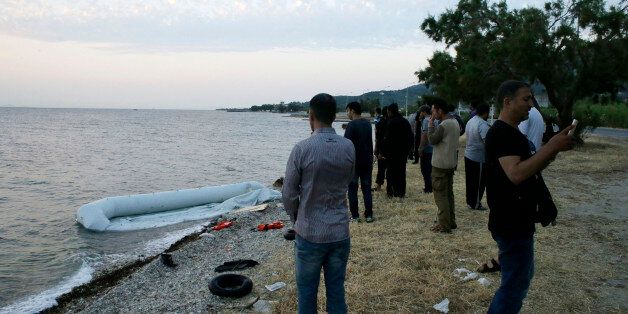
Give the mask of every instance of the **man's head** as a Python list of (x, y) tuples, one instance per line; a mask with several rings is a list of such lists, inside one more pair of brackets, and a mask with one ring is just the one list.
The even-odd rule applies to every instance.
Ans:
[(513, 119), (518, 122), (522, 121), (528, 118), (529, 111), (533, 106), (531, 90), (529, 84), (521, 81), (509, 80), (502, 83), (498, 89), (497, 98), (498, 104), (502, 105), (502, 112)]
[(380, 109), (378, 106), (375, 110), (375, 111), (377, 115), (381, 115), (382, 113), (381, 107)]
[(323, 127), (331, 127), (331, 125), (335, 119), (336, 115), (336, 102), (334, 98), (330, 95), (325, 93), (320, 93), (312, 98), (310, 101), (309, 119), (312, 130), (314, 130)]
[(450, 112), (450, 107), (446, 100), (442, 98), (437, 97), (433, 97), (430, 101), (430, 103), (432, 107), (432, 112), (435, 116), (436, 118), (440, 120), (444, 120), (445, 116)]
[(487, 120), (489, 113), (489, 111), (490, 109), (488, 105), (484, 103), (479, 103), (481, 104), (477, 104), (475, 108), (476, 112), (476, 115), (480, 117), (484, 120)]
[(382, 109), (382, 116), (385, 118), (389, 117), (388, 116), (388, 106), (383, 106)]
[(359, 103), (354, 101), (348, 104), (347, 103), (346, 109), (347, 117), (351, 120), (352, 120), (360, 116), (362, 111), (361, 106)]
[(388, 106), (388, 116), (391, 117), (399, 114), (399, 108), (397, 103), (393, 103)]
[(422, 105), (419, 109), (419, 115), (420, 119), (425, 119), (423, 118), (431, 114), (431, 109), (429, 105)]

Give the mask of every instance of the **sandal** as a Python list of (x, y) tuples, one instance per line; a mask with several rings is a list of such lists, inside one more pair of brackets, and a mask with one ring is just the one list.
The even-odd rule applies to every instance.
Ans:
[[(487, 263), (484, 263), (477, 271), (480, 273), (485, 273), (496, 272), (501, 270), (500, 264), (493, 258)], [(488, 263), (491, 263), (492, 266), (489, 266)]]

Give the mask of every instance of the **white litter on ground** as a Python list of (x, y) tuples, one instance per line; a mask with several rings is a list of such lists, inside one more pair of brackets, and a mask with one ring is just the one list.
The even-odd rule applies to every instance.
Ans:
[(459, 268), (454, 270), (453, 274), (457, 277), (463, 281), (467, 281), (475, 279), (478, 277), (478, 274), (469, 270), (465, 268)]
[(447, 297), (444, 300), (439, 303), (434, 305), (433, 307), (434, 309), (443, 313), (448, 313), (449, 309), (448, 308), (450, 302)]
[(461, 280), (459, 281), (465, 282), (477, 279), (478, 283), (482, 285), (483, 286), (488, 286), (492, 283), (491, 282), (488, 278), (482, 277), (478, 279), (479, 275), (478, 273), (474, 272), (471, 271), (465, 268), (458, 268), (454, 270), (453, 275), (458, 278)]
[(491, 282), (488, 278), (482, 277), (477, 280), (481, 285), (486, 287), (490, 285), (491, 283)]
[(265, 285), (265, 286), (268, 290), (272, 292), (280, 289), (286, 286), (286, 283), (284, 282), (277, 282), (270, 285)]

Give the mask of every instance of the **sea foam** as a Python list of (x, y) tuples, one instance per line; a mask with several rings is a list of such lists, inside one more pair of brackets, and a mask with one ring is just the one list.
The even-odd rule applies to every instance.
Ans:
[(57, 305), (56, 298), (63, 294), (70, 292), (75, 287), (81, 285), (90, 281), (95, 270), (87, 263), (84, 261), (79, 270), (71, 276), (63, 280), (60, 284), (35, 295), (27, 297), (15, 303), (0, 309), (0, 314), (19, 313), (36, 313), (51, 307)]

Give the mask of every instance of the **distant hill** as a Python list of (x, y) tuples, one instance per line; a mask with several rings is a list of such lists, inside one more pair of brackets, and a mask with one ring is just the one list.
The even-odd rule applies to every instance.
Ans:
[[(396, 102), (402, 109), (406, 104), (406, 99), (409, 106), (417, 106), (418, 97), (431, 92), (424, 84), (419, 84), (410, 86), (406, 88), (398, 90), (388, 90), (372, 91), (359, 95), (354, 96), (344, 95), (340, 95), (332, 96), (336, 99), (338, 111), (344, 111), (346, 104), (353, 101), (358, 101), (370, 109), (377, 107), (381, 107)], [(307, 110), (309, 106), (309, 101), (302, 102), (297, 101), (287, 103), (255, 105), (247, 110), (252, 111), (291, 112), (303, 111)], [(237, 111), (246, 111), (246, 109), (220, 109), (218, 110)]]
[(423, 83), (398, 90), (393, 90), (371, 91), (358, 96), (348, 96), (342, 95), (334, 96), (338, 104), (338, 106), (344, 108), (346, 103), (353, 101), (367, 101), (372, 100), (380, 102), (380, 106), (388, 105), (394, 102), (398, 104), (401, 107), (406, 105), (406, 94), (408, 104), (411, 105), (416, 104), (419, 96), (429, 93), (431, 92)]

